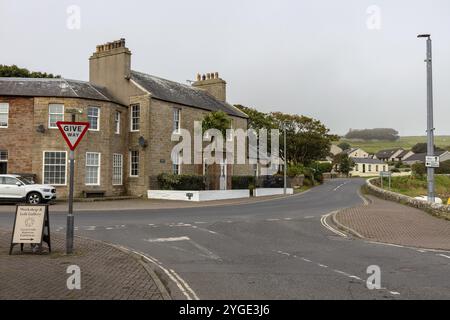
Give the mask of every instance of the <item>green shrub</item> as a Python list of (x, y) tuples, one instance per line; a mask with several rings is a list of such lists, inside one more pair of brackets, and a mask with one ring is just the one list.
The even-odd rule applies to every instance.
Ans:
[(393, 173), (398, 173), (401, 171), (397, 168), (398, 167), (394, 168), (390, 171)]
[(321, 173), (326, 173), (331, 172), (333, 167), (332, 163), (327, 162), (317, 163), (317, 170)]
[(205, 182), (203, 176), (193, 175), (177, 175), (165, 173), (160, 173), (157, 178), (159, 187), (162, 190), (205, 190)]
[(424, 163), (414, 163), (411, 168), (414, 175), (421, 177), (426, 174), (426, 168)]
[(253, 176), (232, 176), (232, 189), (253, 189), (255, 185), (255, 177)]
[(305, 169), (303, 165), (299, 164), (297, 165), (289, 165), (287, 171), (287, 175), (290, 177), (294, 177), (303, 174)]

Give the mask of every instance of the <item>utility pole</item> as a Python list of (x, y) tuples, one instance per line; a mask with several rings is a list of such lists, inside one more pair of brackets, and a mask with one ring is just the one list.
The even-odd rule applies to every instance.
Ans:
[(287, 123), (283, 122), (284, 140), (284, 195), (288, 194), (287, 193), (287, 161), (286, 154), (287, 156), (286, 144), (287, 146), (286, 139), (286, 124)]
[[(425, 61), (427, 65), (427, 156), (435, 156), (434, 151), (434, 130), (435, 130), (433, 122), (433, 94), (432, 71), (432, 43), (431, 38), (429, 34), (422, 34), (417, 36), (419, 38), (427, 38), (426, 45), (427, 52), (427, 56)], [(427, 174), (428, 196), (428, 202), (435, 202), (434, 170), (433, 167), (427, 167)]]

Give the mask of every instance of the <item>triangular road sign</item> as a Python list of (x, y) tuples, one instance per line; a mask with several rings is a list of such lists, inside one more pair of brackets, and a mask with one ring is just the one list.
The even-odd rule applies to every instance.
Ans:
[(63, 122), (59, 121), (56, 123), (70, 149), (73, 151), (77, 146), (87, 131), (89, 127), (89, 122)]

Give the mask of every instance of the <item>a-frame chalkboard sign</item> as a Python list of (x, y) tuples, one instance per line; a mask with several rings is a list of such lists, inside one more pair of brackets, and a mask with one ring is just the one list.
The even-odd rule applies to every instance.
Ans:
[(37, 245), (42, 246), (43, 241), (47, 244), (49, 252), (51, 252), (50, 230), (49, 213), (48, 205), (17, 205), (11, 241), (10, 251), (9, 253), (11, 256), (14, 246), (20, 244), (21, 252), (23, 252), (24, 244)]

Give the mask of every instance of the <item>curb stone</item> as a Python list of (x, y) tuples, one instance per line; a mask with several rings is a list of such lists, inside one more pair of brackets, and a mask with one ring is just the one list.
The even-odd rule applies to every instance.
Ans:
[(144, 269), (153, 280), (160, 291), (162, 296), (163, 296), (163, 300), (172, 300), (172, 299), (168, 290), (154, 270), (149, 266), (149, 262), (145, 261), (142, 257), (131, 251), (130, 249), (120, 246), (103, 241), (81, 236), (75, 235), (75, 237), (82, 239), (86, 239), (90, 241), (98, 242), (103, 244), (114, 248), (130, 256), (138, 262)]

